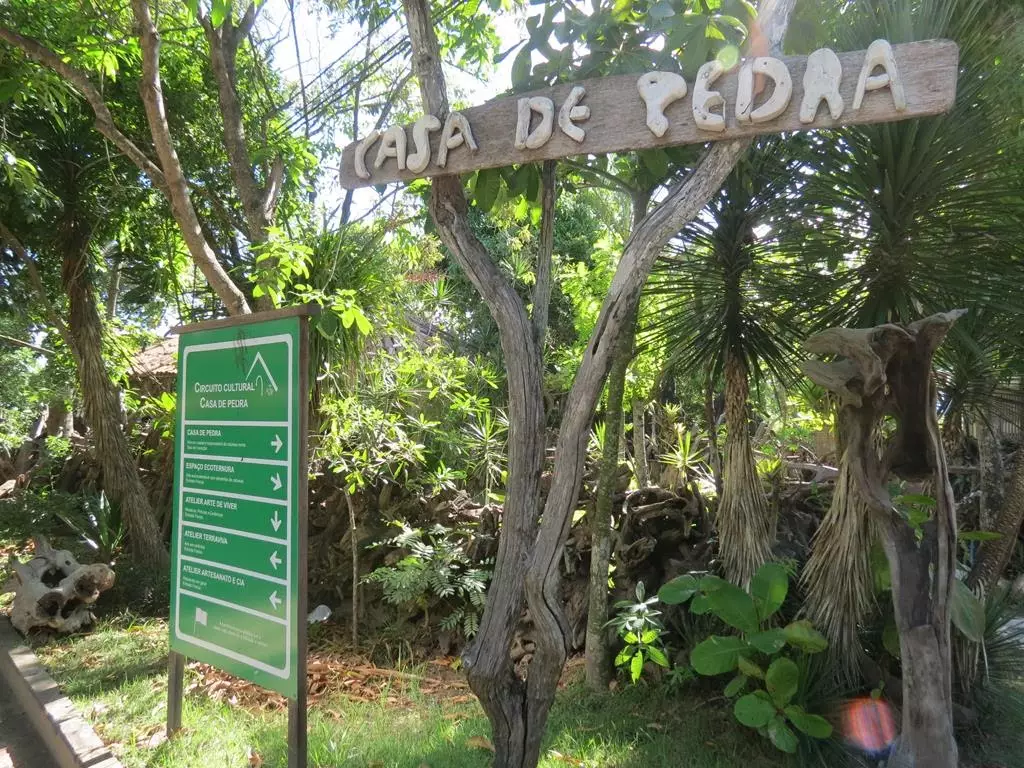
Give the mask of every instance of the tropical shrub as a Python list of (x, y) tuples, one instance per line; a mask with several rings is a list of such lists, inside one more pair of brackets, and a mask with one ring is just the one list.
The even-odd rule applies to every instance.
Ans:
[(699, 615), (711, 613), (740, 634), (726, 636), (712, 635), (701, 642), (691, 651), (690, 662), (697, 674), (712, 676), (735, 672), (735, 676), (725, 687), (725, 696), (736, 699), (732, 712), (740, 723), (756, 730), (784, 752), (795, 753), (800, 745), (795, 730), (813, 739), (828, 739), (832, 733), (832, 725), (821, 716), (810, 713), (793, 701), (798, 698), (801, 676), (794, 654), (813, 654), (825, 650), (828, 644), (824, 637), (806, 620), (793, 621), (784, 627), (772, 627), (770, 620), (781, 608), (788, 592), (788, 573), (779, 563), (765, 563), (751, 581), (750, 594), (718, 576), (686, 574), (665, 583), (657, 596), (668, 605), (689, 604), (689, 610)]

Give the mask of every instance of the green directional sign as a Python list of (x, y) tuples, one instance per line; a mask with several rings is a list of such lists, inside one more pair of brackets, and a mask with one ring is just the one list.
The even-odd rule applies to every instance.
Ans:
[(306, 401), (302, 363), (303, 316), (284, 318), (181, 333), (179, 348), (178, 405), (172, 546), (171, 649), (294, 698), (298, 690), (302, 629), (302, 533), (299, 504), (304, 495), (303, 409)]

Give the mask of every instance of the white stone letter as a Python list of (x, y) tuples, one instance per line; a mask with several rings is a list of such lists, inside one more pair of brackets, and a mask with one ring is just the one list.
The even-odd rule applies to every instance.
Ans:
[(446, 166), (448, 151), (456, 148), (465, 143), (471, 152), (476, 152), (478, 148), (473, 136), (468, 120), (460, 112), (451, 112), (445, 122), (440, 139), (436, 164), (442, 168)]
[(636, 83), (641, 98), (647, 106), (646, 125), (656, 137), (663, 137), (669, 126), (669, 122), (664, 113), (669, 104), (685, 97), (687, 90), (687, 85), (683, 77), (675, 73), (656, 71), (643, 74)]
[[(516, 149), (536, 149), (542, 146), (549, 140), (553, 130), (554, 106), (552, 100), (546, 97), (531, 97), (529, 98), (520, 98), (517, 103), (518, 113), (514, 145)], [(537, 126), (531, 130), (530, 125), (533, 112), (537, 112), (541, 118)]]
[(374, 130), (361, 141), (357, 146), (354, 159), (354, 163), (355, 171), (358, 177), (364, 179), (368, 179), (372, 176), (365, 163), (365, 157), (369, 149), (377, 140), (380, 136), (380, 131)]
[(814, 121), (821, 101), (825, 99), (832, 120), (838, 120), (843, 113), (844, 101), (839, 91), (842, 74), (841, 62), (835, 52), (828, 48), (820, 48), (809, 55), (803, 79), (803, 94), (799, 115), (800, 122), (806, 124)]
[(389, 157), (395, 157), (399, 170), (404, 170), (406, 165), (407, 138), (403, 126), (392, 126), (382, 134), (381, 143), (374, 164), (375, 169), (381, 168)]
[[(746, 124), (766, 122), (773, 119), (786, 110), (792, 95), (792, 80), (787, 67), (781, 60), (770, 57), (757, 57), (745, 62), (741, 67), (738, 80), (736, 111), (737, 122)], [(757, 109), (753, 107), (755, 97), (754, 90), (754, 74), (767, 75), (774, 83), (774, 90), (769, 99)]]
[(579, 103), (585, 95), (586, 91), (582, 86), (575, 86), (571, 90), (569, 95), (561, 107), (558, 116), (558, 124), (561, 131), (578, 143), (582, 143), (586, 136), (585, 131), (574, 124), (575, 121), (584, 121), (590, 118), (591, 112), (589, 106), (579, 106)]
[[(896, 111), (902, 111), (906, 109), (906, 101), (902, 83), (896, 65), (893, 52), (889, 42), (881, 38), (871, 43), (867, 50), (865, 60), (858, 81), (853, 104), (854, 111), (860, 109), (865, 92), (881, 89), (888, 86), (891, 92)], [(882, 67), (885, 71), (877, 76), (871, 74), (878, 67)]]
[(698, 71), (694, 87), (692, 110), (695, 124), (702, 130), (717, 132), (723, 132), (726, 128), (725, 120), (723, 115), (715, 114), (711, 110), (724, 105), (724, 99), (720, 92), (708, 89), (727, 69), (715, 59), (702, 65)]
[(427, 114), (417, 120), (413, 128), (413, 135), (416, 151), (408, 155), (406, 159), (406, 168), (415, 173), (420, 173), (426, 169), (430, 159), (430, 148), (429, 133), (441, 129), (441, 122), (437, 117)]

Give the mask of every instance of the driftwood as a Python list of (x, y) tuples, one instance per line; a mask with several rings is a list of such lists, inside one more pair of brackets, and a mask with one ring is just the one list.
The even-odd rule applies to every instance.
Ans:
[(12, 555), (9, 564), (14, 573), (0, 589), (0, 594), (14, 592), (15, 596), (10, 615), (13, 626), (24, 634), (37, 627), (50, 628), (62, 633), (74, 632), (92, 624), (94, 620), (91, 609), (101, 593), (114, 585), (115, 573), (105, 564), (81, 565), (69, 551), (54, 549), (45, 538), (37, 536), (34, 540), (36, 556), (24, 564)]

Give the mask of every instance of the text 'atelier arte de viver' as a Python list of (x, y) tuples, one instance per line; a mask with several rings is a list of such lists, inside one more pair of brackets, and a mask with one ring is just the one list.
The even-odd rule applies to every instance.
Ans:
[[(949, 40), (893, 46), (880, 38), (865, 51), (841, 56), (824, 47), (803, 58), (748, 57), (730, 68), (716, 58), (700, 67), (692, 86), (677, 72), (651, 71), (634, 80), (620, 75), (554, 88), (563, 94), (557, 99), (543, 94), (501, 99), (465, 111), (452, 111), (443, 121), (433, 114), (422, 115), (409, 130), (399, 124), (373, 131), (344, 150), (341, 184), (351, 187), (443, 174), (592, 152), (599, 153), (725, 139), (742, 135), (860, 122), (874, 122), (943, 112), (951, 106), (955, 88), (957, 49)], [(885, 88), (890, 93), (884, 105), (866, 103), (865, 95)], [(688, 110), (668, 115), (669, 107), (690, 95)], [(802, 70), (802, 91), (795, 102), (793, 69)], [(909, 87), (928, 92), (907, 105)], [(641, 116), (645, 127), (639, 131), (632, 126)], [(727, 84), (722, 75), (737, 73)], [(631, 84), (636, 96), (623, 92)]]

